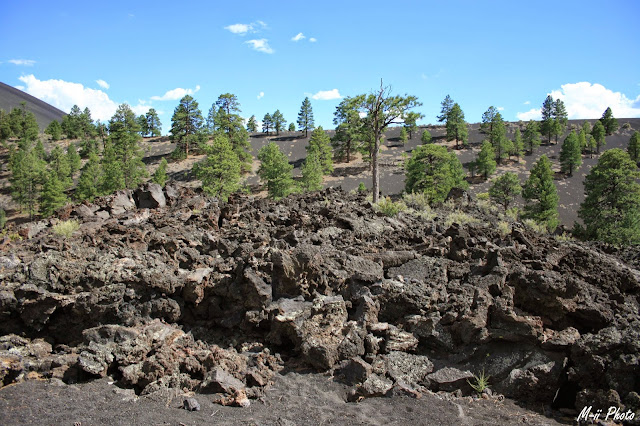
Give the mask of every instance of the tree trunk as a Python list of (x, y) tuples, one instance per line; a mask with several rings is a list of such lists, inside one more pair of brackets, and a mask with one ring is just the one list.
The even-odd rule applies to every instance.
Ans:
[(375, 143), (373, 149), (372, 155), (373, 177), (373, 203), (377, 203), (379, 200), (379, 171), (378, 158), (380, 142), (380, 135), (376, 133), (375, 138)]

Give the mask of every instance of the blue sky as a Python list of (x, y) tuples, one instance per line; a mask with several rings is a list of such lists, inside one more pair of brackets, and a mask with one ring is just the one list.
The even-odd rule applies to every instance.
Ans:
[(23, 0), (3, 3), (0, 20), (0, 81), (17, 87), (66, 111), (74, 104), (91, 109), (94, 117), (107, 121), (119, 103), (127, 102), (140, 114), (153, 107), (161, 113), (164, 134), (169, 131), (171, 115), (181, 96), (189, 92), (199, 103), (204, 116), (220, 94), (230, 92), (238, 97), (245, 117), (281, 110), (288, 122), (295, 121), (304, 96), (311, 98), (317, 124), (332, 128), (333, 113), (341, 98), (369, 92), (379, 86), (380, 78), (397, 94), (413, 94), (422, 102), (423, 124), (435, 123), (442, 99), (448, 94), (462, 107), (468, 122), (478, 122), (488, 106), (497, 106), (507, 120), (536, 118), (547, 93), (564, 100), (571, 118), (597, 118), (610, 105), (616, 117), (640, 117), (640, 1), (402, 1), (394, 2), (341, 0), (320, 2), (280, 1), (193, 2), (133, 1), (88, 2)]

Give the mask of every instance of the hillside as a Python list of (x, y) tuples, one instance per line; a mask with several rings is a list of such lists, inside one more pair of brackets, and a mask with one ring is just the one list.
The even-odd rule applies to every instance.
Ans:
[(62, 121), (63, 117), (66, 113), (51, 105), (41, 100), (4, 83), (0, 82), (0, 108), (7, 112), (13, 108), (20, 107), (22, 102), (26, 102), (27, 110), (31, 111), (35, 116), (41, 131), (43, 131), (50, 122), (54, 120)]

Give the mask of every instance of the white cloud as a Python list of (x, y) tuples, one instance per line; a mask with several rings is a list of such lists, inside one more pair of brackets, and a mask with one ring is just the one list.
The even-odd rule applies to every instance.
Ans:
[(526, 112), (520, 112), (516, 114), (516, 117), (520, 120), (526, 121), (533, 120), (540, 120), (541, 118), (541, 114), (540, 109), (532, 109)]
[[(562, 85), (560, 90), (555, 90), (548, 94), (555, 99), (560, 99), (564, 101), (569, 119), (587, 119), (600, 118), (607, 107), (610, 107), (615, 117), (622, 118), (631, 118), (640, 117), (640, 96), (631, 99), (621, 92), (614, 92), (600, 84), (594, 84), (587, 82), (579, 82), (577, 83), (570, 83)], [(526, 112), (516, 114), (517, 118), (523, 120), (527, 120), (531, 119), (540, 120), (541, 116), (540, 109), (532, 109)]]
[(78, 105), (82, 110), (87, 106), (90, 110), (94, 119), (107, 120), (114, 114), (118, 106), (118, 104), (109, 98), (107, 94), (102, 91), (84, 87), (82, 84), (53, 79), (42, 81), (38, 79), (33, 74), (19, 77), (19, 78), (25, 85), (24, 91), (68, 113), (73, 105)]
[(33, 66), (36, 62), (35, 60), (19, 59), (11, 59), (7, 61), (15, 65), (24, 66)]
[(565, 104), (570, 119), (579, 119), (600, 118), (607, 107), (610, 107), (615, 117), (622, 118), (629, 118), (640, 117), (640, 95), (634, 99), (630, 99), (624, 94), (620, 92), (614, 92), (600, 84), (592, 84), (588, 82), (579, 82), (562, 85), (560, 90), (554, 90), (549, 94), (555, 99), (562, 99)]
[(269, 40), (262, 38), (264, 39), (259, 39), (249, 40), (244, 43), (246, 43), (250, 45), (254, 50), (269, 54), (275, 53), (274, 52), (274, 50), (269, 46), (268, 41)]
[(316, 41), (317, 43), (317, 39), (313, 37), (311, 37), (310, 39), (309, 37), (309, 42), (315, 43)]
[(191, 89), (177, 88), (167, 91), (164, 95), (160, 96), (152, 96), (151, 99), (157, 101), (176, 100), (180, 99), (186, 95), (192, 95), (200, 90), (200, 86), (198, 84), (195, 89)]
[(306, 38), (303, 34), (302, 31), (295, 36), (290, 39), (295, 42), (296, 42)]
[(264, 22), (259, 20), (249, 24), (241, 24), (241, 23), (230, 25), (223, 28), (227, 30), (234, 34), (246, 35), (248, 33), (255, 33), (259, 31), (259, 29), (266, 29), (268, 25)]
[(530, 105), (531, 102), (530, 101), (526, 101), (525, 100), (524, 105)]
[(258, 100), (265, 96), (264, 92), (261, 91), (258, 95), (257, 98)]
[(110, 85), (105, 81), (101, 79), (96, 80), (96, 82), (99, 86), (105, 89), (109, 89), (110, 87)]
[(338, 89), (331, 89), (333, 90), (324, 91), (320, 91), (313, 95), (312, 96), (313, 99), (318, 100), (331, 100), (343, 98), (342, 97), (339, 92)]
[(500, 111), (504, 111), (505, 108), (503, 107), (497, 107), (497, 110)]

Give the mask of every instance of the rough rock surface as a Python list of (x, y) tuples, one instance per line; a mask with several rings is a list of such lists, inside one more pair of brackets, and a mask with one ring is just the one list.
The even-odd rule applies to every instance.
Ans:
[(511, 234), (501, 237), (494, 220), (459, 197), (457, 207), (482, 220), (474, 224), (445, 226), (446, 209), (439, 210), (432, 221), (406, 211), (391, 219), (376, 214), (362, 196), (346, 194), (338, 190), (292, 196), (278, 202), (235, 196), (226, 204), (188, 188), (144, 186), (135, 191), (124, 191), (60, 213), (60, 218), (73, 217), (80, 221), (80, 229), (66, 240), (50, 231), (55, 219), (31, 227), (30, 239), (4, 245), (0, 254), (0, 385), (46, 376), (72, 382), (111, 376), (137, 393), (151, 394), (174, 388), (203, 393), (220, 393), (220, 404), (247, 406), (250, 399), (260, 397), (275, 375), (293, 359), (321, 371), (334, 370), (334, 377), (354, 387), (354, 398), (387, 395), (397, 389), (416, 396), (427, 389), (473, 393), (468, 383), (484, 369), (494, 392), (519, 400), (572, 408), (599, 401), (619, 401), (620, 407), (637, 405), (640, 382), (640, 274), (633, 249), (621, 250), (542, 237), (514, 224)]

